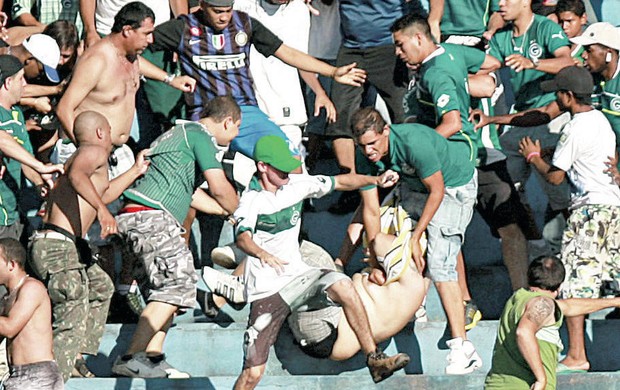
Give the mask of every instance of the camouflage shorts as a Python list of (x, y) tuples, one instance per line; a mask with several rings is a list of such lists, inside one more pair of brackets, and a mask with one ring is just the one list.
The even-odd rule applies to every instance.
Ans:
[(192, 255), (181, 235), (183, 230), (176, 220), (168, 212), (157, 210), (151, 210), (121, 214), (116, 217), (119, 232), (127, 242), (123, 247), (123, 256), (134, 256), (140, 260), (134, 263), (134, 276), (139, 283), (143, 294), (147, 301), (158, 301), (167, 303), (180, 307), (193, 308), (195, 305), (197, 276), (194, 268)]
[(562, 286), (562, 298), (599, 298), (603, 282), (620, 278), (620, 207), (603, 205), (586, 205), (572, 211), (562, 238), (562, 261), (566, 268), (566, 279)]

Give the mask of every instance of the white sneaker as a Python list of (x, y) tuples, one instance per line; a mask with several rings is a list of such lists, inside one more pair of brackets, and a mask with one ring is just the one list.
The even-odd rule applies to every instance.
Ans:
[(446, 374), (451, 375), (461, 375), (470, 373), (482, 367), (482, 360), (476, 351), (472, 342), (468, 340), (464, 340), (459, 337), (447, 341), (447, 345), (450, 349), (450, 352), (447, 357), (448, 364), (445, 370)]
[(202, 277), (206, 285), (212, 292), (225, 298), (231, 303), (238, 304), (245, 303), (244, 292), (245, 286), (238, 276), (230, 275), (220, 271), (218, 271), (210, 267), (203, 267)]

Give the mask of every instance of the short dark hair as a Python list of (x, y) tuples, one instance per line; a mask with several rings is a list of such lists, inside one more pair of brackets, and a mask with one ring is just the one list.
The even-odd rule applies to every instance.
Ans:
[(25, 266), (27, 255), (25, 249), (19, 241), (13, 238), (0, 238), (0, 249), (3, 253), (5, 258), (9, 261), (13, 260), (23, 269)]
[(555, 8), (555, 14), (559, 16), (560, 13), (565, 12), (573, 12), (576, 16), (582, 17), (586, 13), (586, 9), (583, 0), (559, 0)]
[(375, 109), (371, 107), (366, 107), (361, 109), (360, 109), (353, 114), (351, 118), (351, 127), (354, 138), (358, 138), (368, 131), (374, 131), (379, 134), (382, 133), (386, 123), (380, 113)]
[(134, 1), (127, 4), (120, 9), (114, 18), (114, 23), (111, 30), (112, 33), (117, 33), (121, 32), (124, 26), (129, 26), (133, 29), (137, 29), (141, 27), (143, 21), (149, 17), (155, 23), (155, 15), (151, 8), (150, 8), (143, 3), (138, 1)]
[(411, 28), (415, 28), (415, 30), (420, 32), (430, 39), (433, 39), (430, 31), (430, 27), (426, 18), (424, 18), (416, 14), (409, 14), (397, 19), (390, 28), (390, 32), (394, 33), (400, 31), (405, 30)]
[(241, 119), (241, 112), (239, 106), (233, 98), (229, 95), (222, 96), (218, 96), (208, 101), (201, 111), (198, 117), (203, 118), (209, 117), (217, 122), (221, 122), (227, 117), (232, 117), (232, 119), (236, 121)]
[(72, 48), (77, 51), (79, 43), (78, 31), (74, 23), (66, 20), (58, 20), (51, 23), (44, 29), (43, 33), (53, 38), (57, 43), (60, 49), (67, 48)]
[(552, 292), (558, 290), (565, 278), (565, 269), (563, 264), (556, 256), (540, 256), (532, 261), (528, 269), (527, 278), (528, 276), (528, 283), (530, 287), (535, 287)]

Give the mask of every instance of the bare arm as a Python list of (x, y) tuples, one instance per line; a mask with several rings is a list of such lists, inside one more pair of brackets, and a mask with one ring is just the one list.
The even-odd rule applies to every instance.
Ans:
[(313, 115), (318, 117), (321, 107), (325, 108), (327, 120), (330, 124), (336, 120), (336, 108), (321, 85), (315, 73), (299, 70), (299, 73), (304, 82), (310, 87), (315, 94), (314, 112)]
[(89, 47), (100, 39), (101, 39), (96, 31), (95, 18), (96, 0), (80, 0), (79, 4), (80, 14), (84, 26), (85, 38), (85, 43), (86, 47)]
[(469, 74), (468, 77), (469, 90), (472, 97), (479, 98), (491, 97), (495, 91), (496, 83), (494, 78), (488, 75), (473, 75)]
[(516, 73), (526, 69), (535, 69), (539, 71), (551, 74), (556, 74), (565, 67), (574, 65), (574, 62), (570, 55), (570, 47), (566, 46), (558, 49), (554, 52), (554, 58), (542, 59), (538, 61), (537, 67), (532, 60), (523, 56), (520, 54), (513, 54), (507, 57), (506, 58), (506, 65), (512, 68)]
[(351, 64), (337, 68), (319, 60), (307, 54), (283, 44), (275, 51), (274, 55), (285, 63), (298, 69), (320, 74), (325, 76), (334, 78), (334, 80), (340, 83), (355, 86), (360, 86), (365, 81), (366, 75), (365, 71), (355, 68), (355, 64)]
[(483, 37), (489, 41), (491, 40), (496, 31), (502, 28), (505, 24), (504, 20), (498, 12), (494, 12), (489, 19), (487, 26), (487, 30), (483, 33)]
[(130, 169), (111, 181), (109, 187), (102, 196), (102, 199), (105, 204), (110, 204), (120, 197), (123, 191), (129, 187), (134, 181), (145, 173), (150, 163), (149, 161), (145, 160), (145, 156), (149, 151), (147, 148), (139, 153), (134, 164)]
[(444, 12), (445, 0), (429, 0), (429, 9), (428, 22), (431, 30), (431, 34), (437, 43), (439, 43), (441, 38), (441, 32), (440, 25), (442, 17)]
[(179, 15), (188, 14), (188, 1), (186, 0), (169, 0), (170, 9), (171, 9), (174, 16), (174, 17), (178, 17)]
[(499, 70), (501, 67), (501, 62), (496, 58), (488, 54), (486, 54), (483, 62), (477, 74), (487, 74), (494, 71)]
[(422, 250), (419, 243), (423, 233), (424, 233), (440, 205), (443, 199), (445, 191), (445, 185), (442, 172), (438, 171), (433, 174), (421, 180), (430, 193), (425, 204), (421, 215), (412, 233), (412, 250), (413, 256), (420, 273), (424, 269), (425, 263), (422, 254)]
[(13, 159), (34, 169), (40, 173), (52, 173), (56, 172), (63, 173), (63, 168), (62, 164), (47, 166), (38, 160), (18, 143), (11, 135), (4, 131), (0, 131), (0, 150), (5, 156)]
[(274, 256), (256, 244), (253, 240), (251, 232), (245, 231), (237, 236), (236, 241), (237, 246), (247, 254), (260, 260), (264, 265), (268, 265), (274, 268), (279, 273), (284, 270), (283, 266), (289, 263)]
[[(140, 73), (146, 77), (155, 80), (164, 82), (168, 75), (167, 72), (156, 66), (149, 61), (142, 57), (139, 57), (139, 65)], [(169, 84), (171, 86), (184, 92), (193, 92), (196, 84), (196, 80), (188, 76), (179, 76), (173, 78)]]
[(398, 174), (392, 171), (388, 171), (380, 176), (372, 176), (357, 174), (343, 174), (335, 176), (335, 189), (339, 191), (352, 191), (364, 187), (374, 185), (384, 188), (393, 186), (398, 180)]
[(223, 170), (221, 169), (210, 169), (203, 172), (204, 176), (207, 181), (209, 187), (209, 191), (212, 197), (216, 200), (218, 204), (230, 214), (234, 212), (238, 206), (239, 200), (235, 190), (227, 179)]
[(16, 19), (18, 23), (24, 26), (41, 26), (45, 27), (45, 25), (37, 20), (31, 13), (24, 13), (17, 17)]
[(533, 141), (528, 137), (524, 137), (520, 142), (519, 146), (520, 146), (519, 152), (525, 157), (528, 163), (532, 164), (545, 179), (545, 180), (554, 185), (560, 185), (566, 176), (566, 172), (552, 165), (549, 165), (541, 156), (540, 140)]
[(216, 200), (203, 190), (201, 188), (197, 188), (192, 197), (191, 207), (206, 214), (224, 216), (230, 215)]
[(537, 297), (530, 300), (526, 306), (525, 311), (519, 322), (516, 332), (516, 339), (519, 350), (531, 369), (538, 383), (542, 385), (542, 389), (546, 386), (547, 380), (538, 344), (536, 337), (536, 333), (544, 326), (551, 325), (554, 321), (555, 306), (552, 298), (544, 297)]
[(33, 84), (27, 84), (24, 89), (24, 93), (21, 98), (36, 97), (44, 97), (52, 95), (59, 95), (62, 91), (62, 83), (54, 86), (48, 86)]
[(474, 124), (475, 130), (483, 127), (490, 123), (523, 127), (528, 127), (540, 125), (548, 123), (562, 113), (556, 101), (539, 108), (531, 109), (512, 114), (493, 116), (486, 116), (482, 111), (477, 109), (472, 111), (469, 118)]
[(446, 139), (450, 137), (462, 129), (462, 124), (459, 110), (453, 110), (446, 113), (441, 117), (441, 121), (435, 130)]
[(377, 268), (378, 266), (373, 248), (374, 244), (374, 240), (379, 232), (381, 231), (380, 218), (380, 206), (378, 192), (377, 188), (373, 188), (366, 190), (360, 191), (362, 202), (362, 217), (363, 223), (370, 250), (369, 263), (373, 268)]
[(9, 312), (8, 317), (0, 316), (0, 335), (9, 339), (15, 338), (22, 330), (26, 325), (40, 305), (43, 297), (47, 298), (47, 293), (42, 285), (38, 283), (28, 281), (21, 287), (17, 298)]
[(75, 137), (73, 131), (73, 126), (76, 115), (75, 111), (86, 97), (97, 85), (99, 75), (102, 74), (106, 63), (105, 59), (99, 56), (91, 55), (88, 56), (84, 55), (77, 63), (73, 73), (73, 76), (64, 94), (58, 104), (56, 112), (61, 123), (66, 132), (67, 136), (75, 143)]
[(589, 299), (585, 298), (573, 299), (567, 299), (555, 300), (565, 316), (569, 317), (585, 315), (604, 309), (612, 307), (620, 307), (620, 297), (614, 297), (616, 298)]

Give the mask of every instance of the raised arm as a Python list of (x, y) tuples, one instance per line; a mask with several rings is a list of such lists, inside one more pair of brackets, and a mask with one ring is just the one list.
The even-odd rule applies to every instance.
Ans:
[(569, 317), (586, 315), (597, 311), (612, 307), (620, 307), (620, 297), (616, 297), (614, 298), (608, 298), (592, 299), (582, 298), (564, 299), (556, 300), (556, 302), (561, 309), (565, 316)]

